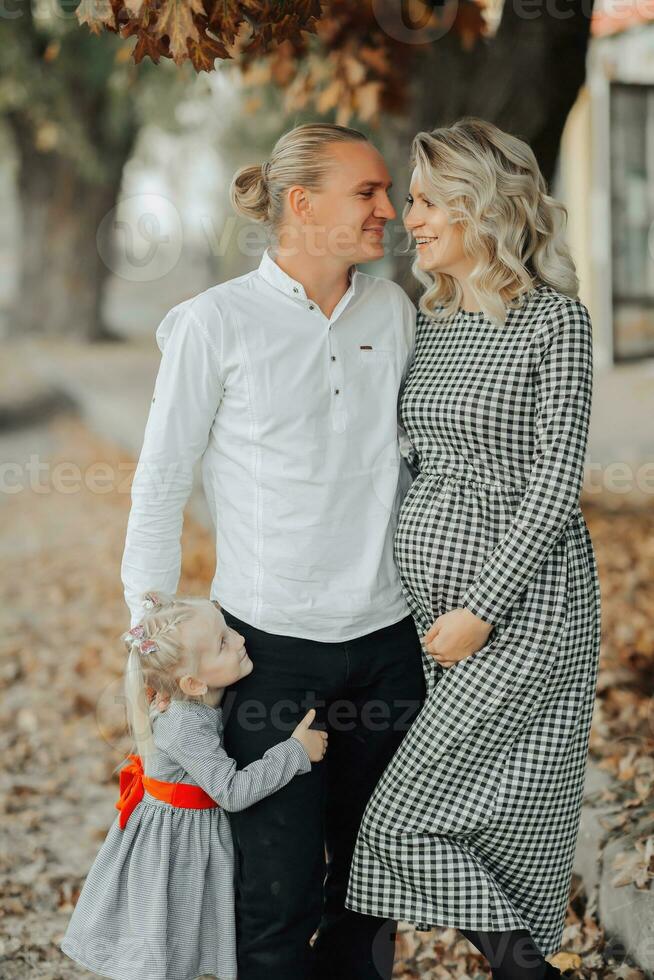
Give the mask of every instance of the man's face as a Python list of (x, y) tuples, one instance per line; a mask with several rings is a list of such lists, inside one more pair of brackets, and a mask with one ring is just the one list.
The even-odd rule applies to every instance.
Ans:
[(308, 207), (303, 228), (306, 238), (306, 247), (316, 254), (341, 258), (351, 264), (377, 260), (384, 255), (384, 230), (387, 222), (397, 215), (387, 194), (392, 184), (388, 170), (380, 153), (370, 143), (349, 141), (331, 145), (327, 152), (333, 162), (322, 189), (318, 192), (307, 192)]

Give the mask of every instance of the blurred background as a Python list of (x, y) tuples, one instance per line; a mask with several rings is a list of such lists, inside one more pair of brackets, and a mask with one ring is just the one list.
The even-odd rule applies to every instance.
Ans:
[[(159, 361), (154, 329), (171, 305), (258, 265), (267, 236), (230, 213), (227, 189), (236, 166), (264, 160), (278, 135), (297, 123), (320, 118), (362, 128), (385, 155), (394, 178), (393, 199), (399, 215), (409, 185), (408, 153), (412, 135), (470, 114), (485, 118), (530, 142), (552, 193), (569, 208), (568, 236), (595, 336), (595, 386), (583, 505), (600, 566), (603, 626), (602, 657), (578, 847), (563, 946), (554, 961), (572, 977), (654, 978), (654, 47), (654, 4), (642, 0), (444, 0), (302, 0), (201, 2), (130, 0), (7, 0), (0, 11), (0, 512), (2, 520), (0, 706), (0, 976), (7, 979), (88, 977), (57, 948), (87, 870), (115, 815), (117, 783), (113, 770), (128, 750), (120, 694), (123, 655), (118, 636), (130, 624), (119, 579), (133, 474)], [(452, 928), (417, 934), (402, 924), (397, 946), (397, 978), (487, 976), (485, 960)], [(180, 591), (206, 592), (215, 567), (211, 528), (199, 480), (186, 509)], [(387, 257), (366, 271), (396, 279), (416, 298), (400, 220), (389, 227)]]

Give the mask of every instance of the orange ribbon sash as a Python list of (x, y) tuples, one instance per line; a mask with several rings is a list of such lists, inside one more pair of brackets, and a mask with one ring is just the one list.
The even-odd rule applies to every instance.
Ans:
[(177, 807), (197, 809), (215, 808), (220, 805), (200, 787), (189, 784), (164, 782), (145, 776), (140, 755), (128, 755), (130, 763), (121, 769), (119, 775), (120, 798), (114, 807), (120, 811), (119, 822), (120, 829), (124, 828), (135, 806), (142, 800), (145, 790), (158, 799)]

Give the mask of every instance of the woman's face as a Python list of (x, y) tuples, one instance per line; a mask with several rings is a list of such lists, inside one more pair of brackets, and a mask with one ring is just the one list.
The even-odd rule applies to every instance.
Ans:
[(450, 223), (448, 213), (430, 201), (428, 194), (422, 185), (418, 173), (414, 170), (407, 199), (408, 209), (404, 217), (404, 226), (415, 240), (418, 265), (422, 271), (444, 273), (460, 278), (467, 275), (473, 264), (464, 253), (462, 224), (458, 223)]
[(253, 664), (246, 651), (243, 637), (227, 625), (219, 609), (212, 602), (208, 602), (196, 608), (192, 618), (180, 624), (178, 628), (185, 646), (195, 651), (200, 656), (200, 665), (196, 673), (196, 679), (211, 688), (220, 688), (229, 686), (252, 672)]

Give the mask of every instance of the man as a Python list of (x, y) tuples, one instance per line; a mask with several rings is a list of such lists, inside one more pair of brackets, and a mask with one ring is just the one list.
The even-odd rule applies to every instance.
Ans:
[(210, 595), (221, 604), (228, 625), (242, 633), (255, 669), (224, 695), (225, 747), (241, 768), (261, 756), (269, 746), (287, 737), (309, 707), (317, 708), (317, 725), (330, 731), (326, 760), (267, 799), (232, 816), (236, 861), (236, 904), (239, 980), (389, 980), (392, 971), (394, 923), (347, 911), (343, 905), (357, 829), (371, 792), (423, 702), (425, 692), (420, 643), (405, 603), (393, 559), (393, 534), (402, 493), (396, 417), (397, 398), (412, 352), (415, 310), (403, 291), (392, 282), (362, 274), (355, 265), (382, 257), (385, 224), (396, 215), (387, 193), (392, 183), (381, 155), (359, 132), (336, 126), (314, 124), (296, 128), (279, 139), (266, 166), (243, 168), (233, 180), (232, 199), (238, 212), (268, 223), (276, 241), (254, 272), (211, 288), (172, 309), (156, 331), (162, 358), (133, 488), (122, 574), (133, 623), (140, 619), (139, 597), (146, 588), (175, 592), (180, 570), (180, 534), (195, 461), (202, 458), (203, 484), (215, 522), (218, 563)]

